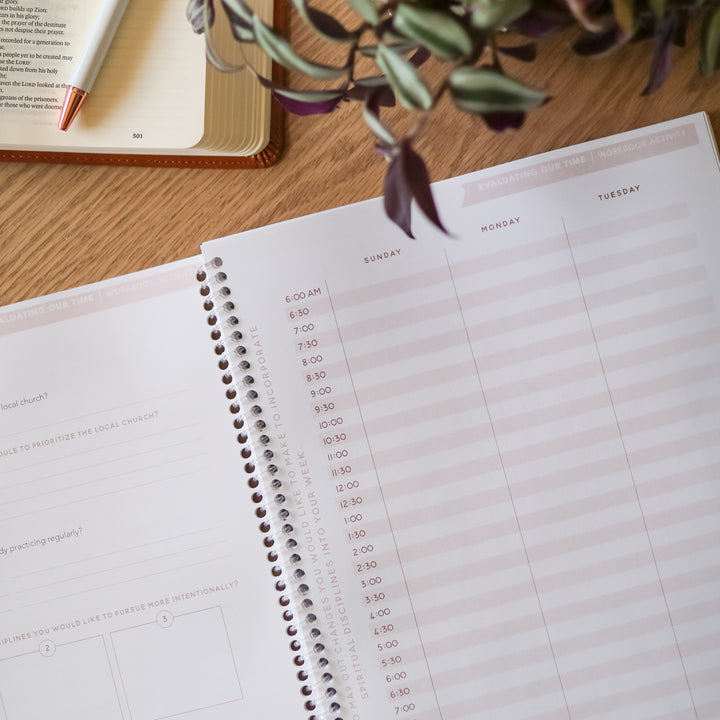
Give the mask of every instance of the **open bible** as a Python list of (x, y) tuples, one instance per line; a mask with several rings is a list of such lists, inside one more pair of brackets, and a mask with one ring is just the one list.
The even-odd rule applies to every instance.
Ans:
[[(270, 95), (248, 70), (225, 74), (206, 62), (204, 37), (194, 34), (185, 16), (184, 5), (172, 2), (130, 2), (83, 110), (67, 132), (57, 130), (66, 85), (100, 7), (100, 0), (61, 3), (44, 0), (31, 4), (20, 1), (0, 3), (0, 160), (100, 163), (105, 164), (228, 167), (261, 167), (273, 163), (280, 152), (282, 137), (279, 109), (271, 104)], [(242, 65), (247, 61), (268, 78), (273, 71), (269, 58), (251, 44), (240, 48), (233, 38), (224, 12), (218, 12), (212, 34), (217, 51), (229, 64)], [(263, 21), (283, 28), (287, 12), (283, 3), (274, 8), (272, 0), (257, 0), (253, 7)]]

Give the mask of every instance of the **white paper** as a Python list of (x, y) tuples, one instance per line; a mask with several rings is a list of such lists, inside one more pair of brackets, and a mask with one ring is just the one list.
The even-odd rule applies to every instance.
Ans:
[(252, 356), (260, 402), (272, 413), (274, 442), (282, 448), (281, 478), (291, 489), (305, 567), (341, 688), (344, 718), (543, 720), (568, 719), (707, 720), (720, 716), (720, 481), (720, 339), (719, 164), (705, 115), (697, 115), (440, 183), (434, 189), (448, 237), (434, 230), (414, 211), (417, 240), (409, 240), (385, 218), (379, 199), (206, 243), (203, 254), (222, 257)]
[(5, 720), (115, 720), (148, 720), (173, 717), (214, 720), (244, 717), (294, 717), (301, 697), (282, 615), (242, 465), (235, 430), (195, 274), (202, 260), (195, 259), (0, 309), (0, 719)]
[(100, 6), (98, 0), (76, 0), (67, 3), (44, 0), (30, 4), (20, 0), (0, 5), (0, 147), (33, 146), (40, 149), (124, 149), (128, 151), (190, 147), (199, 141), (204, 131), (205, 78), (206, 68), (203, 37), (194, 34), (186, 18), (184, 5), (170, 0), (130, 3), (116, 32), (95, 83), (80, 113), (67, 132), (58, 131), (57, 126), (67, 83)]

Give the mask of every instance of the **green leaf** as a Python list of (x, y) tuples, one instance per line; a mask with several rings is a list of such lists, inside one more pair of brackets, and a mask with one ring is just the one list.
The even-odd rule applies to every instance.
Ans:
[(332, 100), (340, 100), (344, 95), (343, 89), (327, 90), (296, 90), (289, 88), (282, 88), (274, 87), (273, 91), (287, 98), (305, 102), (324, 102)]
[(487, 29), (501, 28), (508, 25), (514, 20), (528, 12), (532, 6), (532, 0), (478, 0), (471, 3), (472, 10), (471, 23), (476, 27)]
[(716, 3), (714, 8), (710, 8), (706, 13), (701, 24), (700, 47), (700, 71), (703, 76), (707, 76), (720, 69), (720, 3)]
[(539, 106), (548, 98), (545, 92), (529, 88), (506, 76), (492, 70), (469, 67), (463, 67), (454, 71), (449, 78), (452, 97), (457, 105), (464, 110), (476, 113), (488, 113), (525, 111)]
[(281, 65), (291, 70), (298, 71), (316, 79), (327, 80), (339, 78), (346, 73), (346, 67), (335, 67), (313, 62), (299, 56), (294, 52), (288, 42), (278, 36), (260, 20), (255, 14), (252, 19), (256, 41), (265, 52), (273, 59)]
[(381, 121), (377, 114), (370, 110), (365, 103), (363, 106), (363, 117), (366, 123), (373, 133), (382, 141), (390, 145), (395, 145), (395, 139), (389, 130)]
[(395, 52), (381, 44), (377, 49), (376, 61), (383, 72), (401, 104), (411, 110), (428, 110), (432, 105), (432, 97), (417, 71), (410, 63)]
[(240, 43), (255, 42), (255, 35), (252, 28), (252, 19), (253, 13), (251, 9), (245, 4), (244, 0), (222, 0), (222, 4), (230, 23), (231, 31), (234, 38)]
[(454, 59), (472, 53), (472, 40), (462, 24), (450, 13), (401, 3), (398, 7), (393, 20), (393, 28), (407, 37), (416, 41), (425, 47), (438, 57), (445, 59)]
[(186, 10), (186, 17), (195, 33), (199, 34), (203, 34), (213, 25), (215, 17), (214, 6), (211, 0), (189, 0)]
[[(410, 41), (395, 43), (397, 42), (386, 43), (386, 47), (390, 48), (399, 53), (405, 53), (417, 49), (417, 43)], [(357, 51), (365, 57), (373, 58), (377, 58), (377, 50), (378, 46), (374, 45), (358, 46)]]
[(222, 4), (231, 21), (239, 22), (243, 22), (247, 24), (251, 24), (254, 13), (246, 3), (242, 0), (222, 0)]
[(378, 75), (374, 76), (370, 76), (361, 78), (355, 78), (354, 80), (355, 84), (362, 87), (375, 88), (384, 86), (388, 85), (388, 79), (383, 75)]
[(373, 0), (347, 0), (348, 4), (366, 21), (374, 25), (379, 22), (379, 14)]

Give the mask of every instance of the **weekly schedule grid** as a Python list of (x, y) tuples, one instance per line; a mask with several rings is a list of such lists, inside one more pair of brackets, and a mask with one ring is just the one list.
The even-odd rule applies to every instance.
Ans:
[[(566, 718), (710, 719), (720, 713), (720, 623), (718, 433), (720, 426), (720, 329), (718, 311), (718, 252), (706, 212), (704, 171), (717, 183), (717, 159), (700, 140), (703, 125), (686, 122), (615, 143), (552, 156), (544, 164), (562, 175), (549, 182), (523, 168), (506, 171), (517, 179), (495, 184), (485, 177), (443, 182), (436, 187), (441, 208), (451, 206), (450, 239), (424, 233), (416, 243), (379, 241), (381, 220), (361, 206), (251, 233), (238, 242), (216, 241), (203, 249), (237, 268), (244, 252), (262, 264), (264, 253), (287, 257), (287, 264), (236, 289), (249, 318), (267, 389), (284, 437), (313, 475), (294, 484), (316, 585), (331, 628), (350, 618), (346, 640), (340, 632), (333, 646), (358, 717), (553, 719)], [(479, 194), (483, 185), (494, 202), (486, 211)], [(598, 170), (576, 170), (594, 154)], [(703, 162), (696, 185), (689, 176)]]
[[(662, 704), (691, 712), (694, 696), (715, 679), (716, 666), (705, 671), (703, 654), (714, 647), (703, 622), (682, 623), (685, 606), (700, 603), (715, 580), (711, 572), (718, 536), (708, 485), (716, 471), (716, 424), (703, 433), (688, 434), (688, 423), (718, 422), (718, 322), (691, 236), (682, 233), (683, 209), (675, 207), (661, 226), (655, 215), (628, 220), (632, 237), (611, 227), (587, 228), (537, 242), (538, 256), (505, 283), (496, 283), (517, 255), (507, 246), (473, 264), (442, 267), (371, 289), (329, 294), (354, 390), (335, 407), (349, 414), (356, 396), (362, 423), (346, 429), (348, 437), (368, 438), (370, 451), (362, 458), (380, 483), (364, 504), (384, 503), (389, 525), (373, 528), (375, 539), (392, 533), (407, 584), (385, 590), (387, 598), (411, 593), (411, 607), (400, 621), (427, 640), (428, 666), (441, 668), (438, 695), (446, 697), (450, 712), (478, 713), (477, 686), (487, 682), (486, 711), (532, 685), (533, 717), (544, 700), (552, 717), (561, 698), (573, 708), (573, 717), (591, 717), (601, 706), (589, 700), (611, 680), (631, 677)], [(626, 709), (638, 694), (630, 686), (605, 699), (605, 709)], [(607, 289), (608, 273), (632, 266), (635, 278)], [(648, 631), (641, 649), (619, 662), (618, 653)], [(514, 626), (486, 627), (487, 619), (500, 611)], [(397, 329), (411, 327), (418, 339), (396, 344)], [(461, 702), (456, 686), (466, 681), (474, 687), (468, 702)], [(454, 599), (437, 606), (437, 586)], [(597, 243), (602, 241), (605, 262), (596, 262)], [(618, 306), (632, 297), (633, 316)], [(671, 472), (664, 463), (682, 448)], [(393, 549), (380, 562), (396, 563)], [(371, 334), (374, 353), (363, 354)], [(604, 633), (598, 650), (596, 632)]]

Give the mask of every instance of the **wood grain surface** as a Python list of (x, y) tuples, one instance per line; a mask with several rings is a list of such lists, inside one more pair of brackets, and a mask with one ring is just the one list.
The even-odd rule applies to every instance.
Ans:
[[(276, 166), (260, 170), (215, 170), (101, 167), (2, 163), (0, 169), (0, 304), (6, 304), (197, 254), (202, 241), (380, 195), (385, 161), (373, 151), (373, 139), (361, 119), (358, 105), (348, 104), (327, 116), (287, 117), (285, 149)], [(688, 46), (675, 52), (673, 76), (659, 91), (648, 97), (641, 97), (650, 64), (650, 45), (636, 44), (601, 58), (583, 59), (572, 54), (567, 36), (541, 42), (538, 61), (508, 66), (514, 75), (551, 93), (553, 100), (531, 114), (521, 130), (502, 134), (490, 132), (479, 118), (467, 117), (446, 104), (429, 118), (417, 146), (426, 161), (433, 181), (506, 162), (511, 160), (703, 110), (708, 113), (716, 134), (720, 137), (720, 77), (700, 79), (696, 38), (692, 34)], [(315, 41), (294, 17), (292, 31), (300, 47), (312, 54)]]

